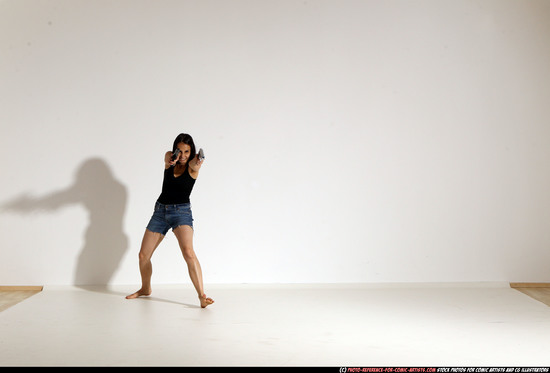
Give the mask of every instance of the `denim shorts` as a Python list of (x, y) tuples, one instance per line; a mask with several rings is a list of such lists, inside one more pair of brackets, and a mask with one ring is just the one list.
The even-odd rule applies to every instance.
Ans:
[(191, 204), (189, 203), (170, 205), (166, 205), (156, 202), (154, 212), (147, 226), (148, 230), (166, 235), (166, 234), (171, 227), (173, 231), (177, 226), (187, 225), (193, 228), (193, 220), (191, 208)]

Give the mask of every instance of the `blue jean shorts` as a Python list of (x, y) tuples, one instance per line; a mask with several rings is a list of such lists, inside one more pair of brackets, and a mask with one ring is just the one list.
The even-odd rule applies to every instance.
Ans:
[(189, 203), (170, 205), (166, 205), (156, 202), (154, 212), (147, 226), (148, 230), (165, 235), (171, 227), (173, 231), (177, 226), (187, 225), (193, 228), (193, 220), (191, 208), (191, 204)]

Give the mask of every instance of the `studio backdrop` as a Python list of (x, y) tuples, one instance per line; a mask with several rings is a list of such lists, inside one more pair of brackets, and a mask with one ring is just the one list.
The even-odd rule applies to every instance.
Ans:
[[(194, 243), (206, 283), (333, 283), (549, 281), (550, 257), (550, 2), (543, 0), (203, 0), (116, 0), (1, 0), (0, 5), (0, 171), (0, 285), (139, 284), (138, 253), (143, 233), (161, 190), (165, 153), (179, 133), (189, 133), (207, 157), (191, 196), (195, 223)], [(153, 257), (153, 283), (187, 283), (190, 279), (175, 236), (170, 232)]]

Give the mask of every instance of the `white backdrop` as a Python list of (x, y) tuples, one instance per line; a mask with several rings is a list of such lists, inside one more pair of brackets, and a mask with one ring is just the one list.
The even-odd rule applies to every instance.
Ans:
[[(550, 1), (348, 0), (63, 1), (0, 0), (0, 142), (2, 181), (0, 188), (0, 284), (139, 284), (137, 255), (143, 232), (162, 184), (163, 155), (179, 132), (189, 132), (208, 156), (191, 197), (195, 219), (195, 248), (208, 283), (548, 281), (550, 260)], [(173, 234), (168, 235), (153, 257), (153, 283), (189, 283), (187, 270)]]

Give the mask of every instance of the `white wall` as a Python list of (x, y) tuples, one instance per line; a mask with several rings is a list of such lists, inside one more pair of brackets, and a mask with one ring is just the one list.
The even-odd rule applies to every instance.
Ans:
[[(2, 182), (0, 186), (0, 284), (139, 284), (137, 256), (142, 236), (162, 184), (163, 155), (179, 132), (189, 132), (208, 157), (191, 197), (195, 218), (195, 246), (207, 283), (260, 282), (378, 282), (549, 281), (550, 249), (550, 1), (342, 0), (70, 1), (4, 0), (0, 2), (0, 142)], [(154, 255), (154, 283), (190, 282), (174, 236), (169, 235)]]

